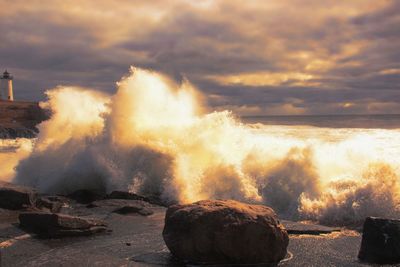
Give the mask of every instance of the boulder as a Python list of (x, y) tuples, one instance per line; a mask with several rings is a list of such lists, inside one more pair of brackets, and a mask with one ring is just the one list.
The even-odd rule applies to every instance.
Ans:
[(38, 193), (34, 189), (27, 187), (13, 184), (0, 181), (0, 208), (15, 210), (30, 207), (35, 205)]
[(87, 219), (79, 217), (62, 214), (42, 212), (23, 212), (19, 216), (20, 227), (27, 230), (39, 235), (52, 238), (55, 237), (91, 235), (92, 234), (105, 231), (107, 226), (106, 223), (100, 220), (92, 219)]
[(360, 250), (358, 256), (360, 260), (372, 263), (386, 264), (387, 263), (400, 263), (400, 220), (387, 219), (381, 218), (369, 217), (364, 221), (362, 240)]
[(271, 208), (265, 206), (245, 204), (232, 200), (205, 200), (186, 205), (176, 205), (169, 207), (166, 214), (163, 235), (164, 241), (172, 254), (183, 261), (194, 263), (217, 264), (248, 264), (277, 263), (286, 256), (289, 239), (286, 230), (279, 222), (275, 213)]
[(89, 208), (98, 208), (104, 211), (108, 212), (112, 212), (126, 215), (129, 214), (137, 214), (145, 216), (152, 215), (153, 211), (149, 207), (150, 204), (140, 200), (113, 199), (107, 199), (95, 201), (86, 206)]

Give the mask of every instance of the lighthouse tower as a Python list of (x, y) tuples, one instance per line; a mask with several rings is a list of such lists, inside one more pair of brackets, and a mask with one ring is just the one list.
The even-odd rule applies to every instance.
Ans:
[(13, 77), (6, 70), (0, 78), (0, 83), (1, 81), (0, 88), (0, 99), (3, 100), (13, 101), (14, 100), (13, 95), (13, 90), (12, 83)]

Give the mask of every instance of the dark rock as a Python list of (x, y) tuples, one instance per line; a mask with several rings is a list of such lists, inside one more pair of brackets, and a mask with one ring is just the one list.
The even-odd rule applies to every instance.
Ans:
[(372, 263), (386, 264), (387, 263), (400, 263), (400, 220), (396, 220), (380, 218), (369, 217), (364, 221), (362, 240), (360, 250), (358, 256), (360, 260)]
[(87, 204), (97, 200), (104, 199), (104, 195), (98, 193), (90, 190), (82, 189), (83, 190), (78, 190), (66, 196), (82, 204)]
[(50, 237), (76, 236), (89, 235), (96, 233), (101, 232), (106, 230), (106, 223), (100, 220), (90, 219), (86, 219), (79, 217), (62, 214), (39, 212), (24, 212), (19, 215), (20, 227), (29, 231), (31, 231), (41, 236)]
[(41, 122), (48, 119), (50, 116), (48, 111), (41, 108), (38, 102), (16, 101), (0, 101), (0, 119), (1, 123), (0, 128), (0, 139), (21, 138), (33, 138), (37, 136), (38, 130), (36, 126)]
[(286, 256), (289, 239), (286, 230), (279, 222), (275, 213), (271, 208), (260, 205), (250, 205), (231, 200), (206, 200), (187, 205), (174, 205), (167, 210), (163, 235), (164, 240), (171, 253), (182, 260), (195, 263), (220, 264), (248, 264), (277, 263)]
[(64, 202), (59, 199), (55, 199), (55, 197), (50, 197), (45, 196), (38, 198), (36, 202), (36, 207), (40, 209), (48, 211), (53, 213), (57, 213), (60, 212), (61, 209), (64, 204)]
[[(19, 211), (17, 210), (4, 209), (0, 208), (0, 226), (1, 224), (10, 223), (14, 223), (18, 222), (18, 219)], [(3, 229), (0, 228), (0, 240), (3, 233), (1, 233)]]
[(129, 206), (124, 206), (120, 208), (113, 211), (113, 212), (125, 215), (130, 214), (139, 214), (144, 216), (148, 216), (153, 214), (154, 213), (150, 210), (143, 207), (140, 207), (128, 205)]
[(2, 182), (0, 180), (0, 208), (9, 209), (15, 210), (29, 207), (34, 206), (37, 199), (37, 194), (36, 190), (28, 187), (16, 185), (10, 183)]
[(37, 134), (37, 129), (35, 128), (30, 128), (22, 126), (16, 127), (4, 127), (0, 126), (0, 139), (8, 139), (27, 138), (35, 138)]
[(161, 199), (155, 196), (149, 197), (142, 196), (134, 193), (123, 191), (112, 191), (111, 193), (106, 196), (106, 198), (111, 199), (123, 199), (136, 200), (140, 200), (156, 205), (163, 206), (167, 206), (167, 204), (162, 201), (161, 200)]
[(112, 191), (111, 193), (106, 196), (106, 198), (111, 199), (122, 199), (139, 200), (145, 201), (149, 200), (145, 197), (138, 195), (137, 194), (124, 191)]
[(285, 220), (281, 220), (281, 222), (284, 226), (286, 230), (289, 235), (314, 235), (329, 234), (333, 232), (340, 232), (341, 230), (340, 228), (336, 228), (309, 223), (296, 222), (292, 221)]
[[(167, 266), (184, 267), (189, 266), (191, 265), (186, 265), (170, 253), (165, 251), (161, 252), (153, 252), (141, 254), (135, 256), (130, 259), (135, 263), (139, 263), (141, 264), (137, 266)], [(229, 265), (222, 265), (219, 267), (229, 267)], [(211, 265), (208, 267), (216, 267), (219, 265), (215, 266)], [(267, 266), (261, 265), (264, 267), (269, 267)], [(136, 264), (133, 265), (136, 266)]]
[(46, 195), (48, 196), (43, 196), (47, 199), (51, 201), (58, 202), (66, 203), (68, 202), (68, 198), (63, 196), (55, 195)]
[(126, 215), (127, 214), (138, 214), (146, 216), (153, 214), (153, 211), (148, 208), (149, 204), (143, 201), (139, 200), (114, 199), (107, 199), (103, 200), (99, 200), (93, 202), (86, 207), (91, 208), (100, 208), (105, 211), (109, 212), (113, 212)]

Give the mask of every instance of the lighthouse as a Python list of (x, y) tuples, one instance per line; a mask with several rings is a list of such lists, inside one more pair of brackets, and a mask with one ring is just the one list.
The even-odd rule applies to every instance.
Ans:
[(0, 88), (0, 99), (3, 100), (13, 101), (14, 100), (13, 95), (13, 90), (12, 83), (13, 77), (6, 70), (0, 78), (0, 83), (1, 81)]

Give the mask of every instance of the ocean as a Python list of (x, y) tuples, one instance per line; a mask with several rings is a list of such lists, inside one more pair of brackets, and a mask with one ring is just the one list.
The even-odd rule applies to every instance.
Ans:
[(372, 115), (307, 115), (285, 116), (245, 116), (241, 117), (242, 121), (246, 123), (259, 123), (267, 125), (280, 125), (303, 126), (311, 126), (331, 128), (352, 128), (375, 129), (396, 129), (400, 128), (400, 114), (376, 114)]
[(52, 111), (52, 118), (38, 126), (40, 133), (37, 139), (2, 140), (3, 150), (0, 154), (0, 179), (34, 187), (41, 192), (51, 194), (68, 194), (81, 188), (105, 193), (114, 190), (129, 191), (144, 195), (155, 195), (169, 203), (187, 203), (205, 199), (235, 199), (240, 201), (270, 205), (282, 218), (314, 220), (332, 225), (349, 225), (362, 223), (366, 216), (380, 216), (400, 218), (400, 115), (284, 116), (249, 117), (239, 119), (231, 111), (211, 112), (199, 112), (200, 101), (188, 85), (174, 85), (156, 73), (137, 69), (119, 83), (117, 93), (111, 97), (90, 90), (72, 87), (59, 87), (47, 92), (48, 100), (46, 104)]

